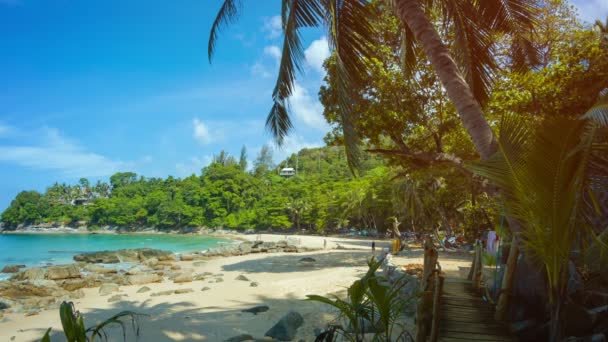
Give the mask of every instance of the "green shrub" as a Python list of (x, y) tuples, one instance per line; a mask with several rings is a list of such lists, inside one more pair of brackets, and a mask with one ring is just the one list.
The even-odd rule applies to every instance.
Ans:
[[(73, 302), (63, 302), (60, 306), (60, 315), (63, 331), (67, 342), (94, 342), (96, 337), (102, 338), (107, 341), (108, 337), (104, 329), (111, 325), (119, 325), (122, 329), (124, 339), (126, 340), (126, 327), (123, 318), (130, 319), (132, 327), (135, 332), (136, 336), (139, 336), (139, 325), (137, 321), (138, 317), (147, 316), (129, 311), (123, 311), (111, 317), (97, 325), (85, 329), (84, 319), (81, 313), (75, 310)], [(51, 328), (49, 328), (41, 340), (41, 342), (50, 342), (50, 336)]]

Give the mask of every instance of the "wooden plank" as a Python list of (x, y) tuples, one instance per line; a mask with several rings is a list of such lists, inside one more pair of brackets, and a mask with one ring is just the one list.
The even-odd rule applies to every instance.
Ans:
[(470, 330), (475, 330), (480, 329), (478, 330), (490, 329), (497, 332), (502, 335), (506, 332), (505, 328), (497, 323), (477, 322), (465, 323), (453, 321), (444, 321), (444, 324), (442, 326), (445, 330), (456, 331), (460, 331), (461, 327), (465, 327)]
[(484, 322), (491, 323), (495, 323), (492, 317), (488, 317), (487, 315), (467, 314), (452, 315), (452, 316), (445, 314), (439, 314), (443, 322), (449, 321), (467, 323), (479, 323)]
[(500, 336), (477, 334), (471, 334), (453, 333), (453, 334), (441, 336), (437, 341), (453, 342), (468, 341), (500, 341), (502, 342), (515, 341), (515, 339), (510, 337), (504, 336)]
[[(445, 322), (441, 327), (441, 331), (465, 333), (478, 334), (494, 335), (503, 336), (507, 334), (500, 328), (494, 326), (490, 326), (485, 324), (463, 324), (459, 322)], [(453, 323), (451, 324), (444, 324), (446, 323)], [(443, 333), (440, 335), (445, 336)]]
[(481, 315), (493, 314), (493, 311), (487, 310), (481, 310), (478, 308), (453, 306), (443, 305), (440, 311), (446, 313), (450, 314), (469, 313), (477, 313)]
[(441, 306), (454, 306), (465, 307), (478, 308), (484, 311), (494, 311), (494, 307), (482, 301), (478, 301), (466, 299), (457, 299), (451, 298), (453, 299), (441, 299)]

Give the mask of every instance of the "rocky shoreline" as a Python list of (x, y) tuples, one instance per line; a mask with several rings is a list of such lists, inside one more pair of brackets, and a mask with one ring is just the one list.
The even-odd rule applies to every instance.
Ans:
[[(9, 280), (0, 281), (0, 322), (4, 313), (22, 313), (28, 316), (37, 314), (42, 310), (58, 308), (61, 302), (78, 299), (84, 297), (83, 288), (98, 288), (101, 295), (114, 293), (120, 286), (135, 285), (144, 285), (152, 283), (171, 282), (178, 284), (207, 279), (214, 279), (214, 282), (223, 282), (222, 274), (196, 273), (191, 269), (183, 269), (176, 261), (198, 261), (203, 262), (211, 258), (244, 255), (258, 253), (294, 253), (314, 251), (320, 249), (298, 246), (295, 238), (274, 242), (266, 241), (247, 241), (236, 244), (226, 244), (206, 251), (177, 254), (167, 251), (152, 249), (127, 249), (112, 251), (91, 252), (75, 255), (73, 264), (23, 268), (23, 265), (8, 265), (2, 271), (14, 273)], [(152, 293), (151, 296), (166, 295), (162, 293)], [(121, 299), (112, 297), (108, 300), (119, 300)], [(256, 282), (251, 282), (251, 286), (257, 286)], [(145, 286), (139, 290), (145, 292)], [(115, 267), (121, 265), (126, 267)]]

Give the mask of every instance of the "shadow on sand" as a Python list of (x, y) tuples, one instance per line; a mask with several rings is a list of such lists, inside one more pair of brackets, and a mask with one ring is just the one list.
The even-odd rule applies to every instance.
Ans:
[[(304, 325), (298, 329), (298, 339), (302, 338), (307, 341), (314, 338), (314, 329), (318, 327), (325, 327), (326, 323), (334, 318), (334, 313), (332, 309), (325, 305), (315, 302), (308, 301), (292, 296), (282, 299), (258, 296), (255, 302), (245, 302), (235, 299), (230, 308), (225, 308), (208, 306), (198, 307), (188, 300), (188, 296), (213, 296), (213, 290), (183, 295), (184, 301), (172, 304), (164, 303), (152, 305), (149, 300), (140, 303), (127, 300), (115, 303), (111, 308), (87, 310), (84, 314), (86, 326), (96, 324), (121, 311), (128, 310), (149, 315), (137, 319), (140, 330), (139, 338), (135, 335), (135, 331), (132, 327), (130, 321), (125, 321), (127, 330), (124, 340), (129, 341), (221, 341), (234, 336), (247, 333), (257, 338), (262, 338), (267, 330), (271, 328), (280, 318), (290, 310), (297, 310), (304, 318)], [(106, 329), (109, 341), (123, 341), (122, 330), (116, 326)], [(265, 305), (269, 307), (268, 311), (256, 315), (240, 311), (259, 305)], [(51, 333), (51, 341), (66, 341), (63, 333), (55, 329)], [(46, 328), (36, 329), (42, 338)], [(57, 320), (59, 320), (59, 313), (57, 309)]]
[[(299, 272), (314, 271), (323, 269), (343, 267), (361, 267), (364, 272), (367, 268), (367, 261), (372, 255), (369, 251), (351, 250), (350, 251), (338, 252), (339, 251), (313, 254), (280, 254), (275, 256), (269, 255), (262, 259), (248, 260), (228, 265), (221, 267), (225, 271), (238, 271), (250, 273), (258, 273), (263, 272), (278, 273)], [(304, 258), (314, 258), (315, 262), (304, 262), (300, 260)]]

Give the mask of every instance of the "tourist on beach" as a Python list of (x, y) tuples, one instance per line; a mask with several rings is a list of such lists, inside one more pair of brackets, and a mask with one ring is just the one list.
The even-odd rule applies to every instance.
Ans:
[(371, 247), (372, 249), (372, 253), (375, 254), (375, 241), (372, 241)]
[(326, 249), (327, 247), (327, 241), (325, 238), (324, 241), (323, 248)]

